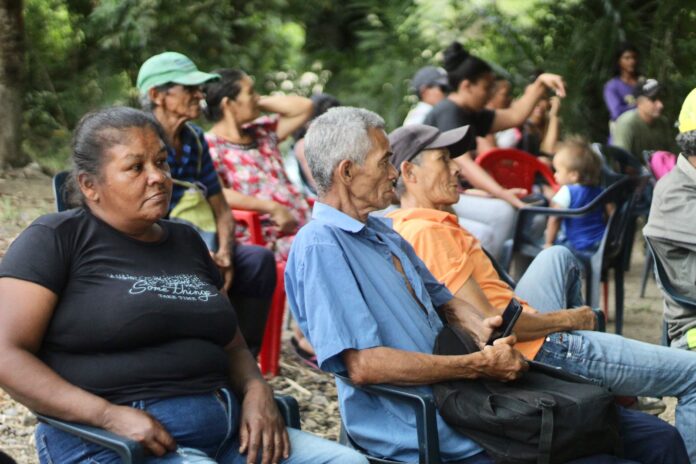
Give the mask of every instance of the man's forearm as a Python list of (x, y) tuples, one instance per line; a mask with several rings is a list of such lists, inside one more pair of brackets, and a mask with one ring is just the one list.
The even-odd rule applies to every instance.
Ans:
[(407, 386), (431, 384), (448, 380), (474, 378), (480, 377), (483, 369), (483, 357), (480, 353), (458, 356), (444, 356), (405, 351), (386, 347), (379, 347), (363, 350), (348, 350), (342, 354), (351, 380), (359, 385), (384, 383)]
[(549, 313), (522, 313), (513, 330), (519, 341), (528, 341), (543, 337), (551, 333), (574, 330), (593, 330), (595, 326), (595, 321), (596, 317), (593, 312), (588, 306), (583, 308), (571, 309), (566, 310), (560, 309), (557, 311)]
[(224, 197), (222, 192), (219, 193), (210, 197), (209, 200), (215, 214), (219, 249), (218, 252), (228, 252), (231, 258), (233, 251), (234, 229), (235, 227), (234, 220), (229, 207)]

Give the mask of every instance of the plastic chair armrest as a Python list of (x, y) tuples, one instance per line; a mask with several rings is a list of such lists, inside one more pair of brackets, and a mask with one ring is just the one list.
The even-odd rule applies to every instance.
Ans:
[(286, 426), (297, 429), (301, 429), (299, 405), (296, 399), (292, 396), (276, 395), (274, 398), (277, 406), (285, 422)]
[(432, 464), (440, 463), (439, 440), (436, 418), (437, 411), (432, 394), (416, 392), (410, 389), (392, 385), (382, 384), (363, 385), (359, 386), (353, 383), (345, 372), (334, 374), (336, 378), (355, 388), (377, 395), (388, 396), (406, 402), (415, 410), (419, 448), (419, 462)]
[(97, 444), (116, 452), (124, 463), (140, 464), (145, 462), (145, 454), (144, 449), (140, 443), (96, 427), (64, 421), (40, 414), (36, 414), (37, 418), (41, 421), (57, 429), (71, 434), (81, 438), (89, 442)]

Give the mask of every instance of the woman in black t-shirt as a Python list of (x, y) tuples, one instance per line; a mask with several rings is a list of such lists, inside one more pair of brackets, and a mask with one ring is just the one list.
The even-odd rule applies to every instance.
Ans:
[[(86, 115), (77, 127), (73, 144), (73, 182), (84, 207), (40, 217), (15, 240), (0, 264), (0, 386), (26, 406), (42, 414), (99, 427), (140, 442), (152, 454), (169, 463), (238, 463), (246, 453), (250, 463), (263, 451), (263, 462), (366, 462), (359, 453), (294, 429), (286, 429), (274, 403), (272, 391), (264, 380), (239, 331), (234, 311), (222, 288), (223, 280), (199, 235), (189, 226), (161, 220), (167, 214), (172, 188), (163, 131), (153, 117), (132, 108), (111, 108)], [(35, 437), (41, 463), (118, 462), (115, 453), (40, 423)], [(159, 458), (150, 458), (147, 463), (161, 462)]]
[[(494, 77), (491, 67), (484, 61), (468, 53), (458, 42), (454, 42), (444, 52), (445, 59), (444, 64), (452, 91), (447, 98), (438, 103), (425, 119), (425, 123), (444, 131), (467, 125), (479, 137), (523, 124), (532, 111), (537, 101), (543, 97), (547, 90), (554, 90), (559, 97), (565, 96), (565, 88), (561, 77), (554, 74), (541, 74), (509, 108), (494, 111), (484, 108), (490, 97), (494, 81)], [(454, 206), (458, 216), (492, 225), (496, 233), (496, 242), (490, 245), (489, 251), (498, 257), (502, 243), (512, 232), (514, 213), (507, 205), (489, 201), (485, 205), (481, 205), (481, 194), (503, 200), (515, 208), (523, 207), (525, 203), (518, 197), (530, 193), (520, 189), (506, 189), (496, 182), (489, 174), (473, 161), (471, 153), (476, 147), (473, 143), (467, 153), (456, 158), (462, 174), (471, 185), (480, 192), (478, 196), (472, 195), (463, 195), (458, 208)]]

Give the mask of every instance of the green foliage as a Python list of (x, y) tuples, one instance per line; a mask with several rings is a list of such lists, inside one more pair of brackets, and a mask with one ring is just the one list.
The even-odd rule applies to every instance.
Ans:
[(587, 134), (593, 141), (606, 139), (607, 115), (601, 96), (603, 83), (611, 77), (612, 56), (620, 41), (630, 40), (641, 49), (643, 74), (666, 83), (666, 115), (673, 120), (687, 91), (696, 86), (696, 0), (510, 0), (462, 2), (458, 0), (263, 0), (25, 0), (24, 14), (27, 43), (24, 127), (24, 151), (47, 167), (61, 168), (68, 156), (70, 133), (82, 114), (96, 107), (113, 104), (137, 104), (137, 92), (133, 86), (140, 64), (151, 55), (170, 49), (189, 55), (202, 70), (236, 66), (255, 76), (260, 90), (308, 95), (319, 90), (335, 94), (343, 103), (369, 108), (384, 116), (390, 129), (397, 127), (416, 98), (409, 92), (408, 80), (419, 67), (440, 62), (440, 51), (455, 39), (464, 43), (473, 53), (489, 61), (499, 73), (509, 75), (520, 93), (535, 70), (540, 69), (565, 75), (569, 95), (562, 105), (563, 131)]

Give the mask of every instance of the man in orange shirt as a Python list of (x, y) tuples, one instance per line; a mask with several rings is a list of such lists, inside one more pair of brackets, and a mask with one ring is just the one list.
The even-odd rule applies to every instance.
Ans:
[[(581, 304), (579, 267), (571, 252), (561, 247), (551, 247), (539, 255), (513, 290), (501, 280), (477, 239), (459, 226), (456, 216), (446, 210), (458, 200), (457, 184), (458, 168), (451, 159), (450, 152), (456, 157), (456, 144), (444, 144), (437, 142), (447, 138), (436, 129), (421, 125), (398, 128), (389, 135), (393, 164), (399, 172), (397, 188), (402, 208), (389, 214), (396, 231), (412, 244), (416, 252), (436, 278), (444, 283), (455, 296), (469, 302), (488, 316), (501, 314), (512, 297), (518, 299), (526, 309), (513, 330), (519, 341), (515, 347), (527, 357), (591, 379), (609, 388), (617, 395), (636, 396), (675, 396), (679, 398), (676, 425), (687, 446), (692, 461), (696, 463), (696, 422), (689, 419), (692, 409), (696, 407), (696, 356), (683, 356), (680, 350), (657, 346), (606, 333), (592, 331), (595, 324), (594, 312), (588, 307), (558, 311)], [(644, 414), (621, 409), (622, 435), (627, 449), (637, 452), (641, 462), (661, 462), (662, 457), (637, 439), (643, 426), (671, 436), (663, 421)]]

